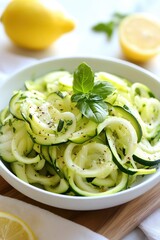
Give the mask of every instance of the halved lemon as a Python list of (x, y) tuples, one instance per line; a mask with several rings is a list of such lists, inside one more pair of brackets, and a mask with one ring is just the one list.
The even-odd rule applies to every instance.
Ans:
[(32, 231), (28, 225), (22, 220), (16, 216), (8, 213), (6, 212), (0, 212), (0, 239), (3, 240), (35, 240), (37, 239)]
[(129, 60), (137, 62), (143, 62), (147, 61), (153, 57), (157, 54), (160, 53), (160, 23), (152, 17), (149, 15), (141, 13), (137, 13), (129, 16), (124, 19), (121, 23), (119, 27), (119, 39), (122, 50), (124, 54)]

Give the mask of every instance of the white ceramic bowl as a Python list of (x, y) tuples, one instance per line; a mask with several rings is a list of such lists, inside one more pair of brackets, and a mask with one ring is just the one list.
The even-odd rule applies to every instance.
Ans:
[[(145, 84), (149, 86), (158, 98), (160, 98), (160, 79), (149, 72), (135, 65), (121, 60), (109, 58), (103, 59), (95, 58), (77, 57), (72, 58), (57, 58), (41, 61), (20, 71), (16, 73), (12, 76), (8, 78), (5, 82), (0, 88), (0, 94), (1, 98), (0, 105), (0, 109), (4, 108), (8, 103), (13, 91), (24, 87), (24, 81), (29, 79), (33, 77), (38, 77), (46, 73), (54, 70), (65, 69), (69, 71), (73, 71), (80, 63), (84, 61), (92, 67), (94, 71), (104, 71), (109, 72), (113, 74), (121, 76), (133, 82), (137, 81)], [(0, 160), (0, 173), (3, 178), (11, 185), (16, 189), (31, 198), (38, 201), (55, 207), (67, 209), (78, 210), (93, 210), (107, 208), (119, 205), (129, 201), (143, 194), (150, 189), (160, 181), (160, 167), (156, 173), (144, 177), (131, 188), (120, 192), (113, 195), (98, 197), (93, 197), (67, 196), (48, 192), (35, 187), (24, 182), (19, 179), (7, 169), (7, 168)]]

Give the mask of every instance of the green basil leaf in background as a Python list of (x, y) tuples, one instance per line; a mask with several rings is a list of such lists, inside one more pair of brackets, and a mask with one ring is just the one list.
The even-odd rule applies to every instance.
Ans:
[(115, 89), (115, 87), (110, 83), (106, 81), (96, 81), (92, 90), (92, 92), (100, 96), (104, 99), (106, 99), (108, 95), (110, 95)]
[(95, 24), (92, 28), (93, 31), (98, 32), (103, 32), (107, 35), (108, 39), (112, 39), (111, 38), (114, 32), (114, 30), (119, 26), (120, 22), (129, 14), (124, 14), (116, 12), (112, 14), (112, 16), (110, 21), (106, 22), (102, 22)]
[(113, 15), (114, 22), (117, 22), (118, 25), (122, 19), (123, 20), (127, 15), (128, 17), (128, 14), (118, 13), (120, 12), (115, 12)]
[(79, 67), (75, 70), (74, 74), (73, 85), (73, 89), (74, 93), (87, 93), (92, 90), (92, 89), (94, 85), (94, 73), (90, 67), (85, 63), (83, 63), (78, 66)]
[(108, 114), (107, 107), (106, 103), (102, 101), (93, 102), (93, 101), (86, 100), (85, 102), (83, 101), (79, 101), (77, 104), (78, 109), (80, 110), (83, 115), (93, 121), (98, 123), (103, 122)]
[(97, 32), (105, 32), (109, 40), (111, 37), (112, 37), (115, 26), (115, 23), (112, 21), (105, 23), (101, 22), (92, 27), (92, 31), (93, 30)]

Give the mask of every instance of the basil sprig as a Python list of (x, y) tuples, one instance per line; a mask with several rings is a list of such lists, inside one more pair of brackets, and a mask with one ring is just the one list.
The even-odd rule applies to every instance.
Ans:
[(107, 104), (104, 101), (107, 97), (109, 95), (115, 90), (114, 86), (110, 83), (106, 81), (93, 81), (95, 80), (94, 75), (94, 73), (90, 67), (85, 63), (81, 63), (75, 71), (74, 73), (73, 86), (73, 94), (71, 98), (72, 101), (77, 103), (76, 105), (83, 115), (93, 121), (99, 123), (103, 121), (105, 121), (104, 120), (108, 114)]
[(111, 39), (112, 35), (113, 35), (114, 31), (119, 25), (123, 19), (127, 16), (127, 14), (123, 14), (116, 12), (112, 15), (112, 16), (110, 21), (106, 22), (102, 22), (98, 23), (92, 27), (92, 30), (96, 32), (103, 32), (107, 35), (108, 39)]

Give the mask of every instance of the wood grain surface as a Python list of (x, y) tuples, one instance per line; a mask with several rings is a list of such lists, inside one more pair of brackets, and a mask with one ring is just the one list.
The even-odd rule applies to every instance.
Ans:
[(38, 202), (27, 197), (16, 190), (11, 186), (0, 176), (0, 194), (8, 197), (15, 198), (42, 208), (47, 210), (72, 221), (78, 223), (87, 227), (94, 231), (99, 233), (105, 236), (111, 240), (120, 240), (127, 234), (137, 226), (144, 218), (152, 213), (156, 208), (160, 207), (160, 184), (156, 185), (153, 189), (144, 194), (140, 197), (125, 204), (118, 206), (106, 209), (91, 211), (76, 211), (60, 209), (49, 206)]
[(109, 239), (114, 240), (120, 240), (136, 227), (148, 216), (158, 208), (160, 208), (160, 184), (157, 184), (156, 186), (149, 191), (144, 194), (140, 197), (125, 204), (121, 206), (120, 207), (104, 224), (98, 232), (103, 235), (108, 237)]

